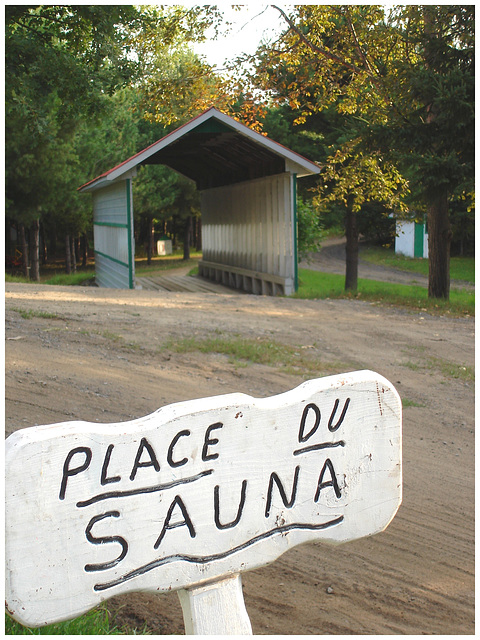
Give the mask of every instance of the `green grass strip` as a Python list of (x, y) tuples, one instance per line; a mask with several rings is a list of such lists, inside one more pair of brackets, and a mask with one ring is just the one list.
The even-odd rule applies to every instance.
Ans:
[(95, 280), (95, 273), (89, 272), (87, 273), (83, 272), (79, 272), (74, 274), (57, 274), (48, 278), (42, 282), (42, 284), (55, 285), (76, 285), (89, 284)]
[(21, 276), (13, 276), (9, 274), (5, 274), (5, 283), (15, 283), (38, 284), (76, 286), (90, 283), (95, 280), (95, 272), (91, 271), (80, 271), (74, 274), (58, 273), (54, 275), (42, 276), (40, 284)]
[(38, 311), (31, 309), (24, 309), (17, 307), (10, 307), (12, 308), (7, 308), (7, 310), (16, 312), (20, 314), (22, 318), (26, 319), (30, 319), (34, 317), (46, 319), (64, 320), (65, 318), (56, 313), (52, 312)]
[(230, 362), (239, 366), (246, 366), (253, 363), (279, 368), (288, 373), (299, 375), (309, 375), (323, 373), (330, 373), (349, 366), (345, 364), (320, 362), (317, 358), (313, 357), (304, 349), (265, 339), (249, 339), (237, 335), (233, 336), (219, 336), (200, 338), (187, 338), (169, 341), (162, 347), (178, 353), (200, 352), (208, 354), (215, 353), (230, 357)]
[[(377, 265), (390, 267), (405, 271), (412, 272), (427, 276), (429, 271), (429, 264), (428, 259), (406, 257), (400, 254), (395, 254), (392, 250), (380, 247), (368, 247), (363, 249), (360, 255), (361, 259)], [(471, 257), (450, 257), (450, 277), (451, 279), (464, 281), (475, 284), (475, 258)]]
[(75, 619), (38, 628), (28, 628), (23, 626), (5, 613), (5, 635), (106, 635), (121, 634), (118, 629), (110, 628), (107, 610), (103, 606), (89, 612), (82, 616)]
[(300, 279), (299, 290), (293, 297), (304, 299), (357, 299), (403, 307), (418, 311), (423, 311), (435, 314), (447, 314), (457, 317), (475, 315), (475, 292), (462, 290), (450, 290), (450, 301), (429, 298), (426, 288), (418, 286), (389, 283), (363, 279), (359, 279), (357, 292), (345, 292), (344, 287), (345, 279), (343, 275), (325, 273), (306, 269), (299, 269), (299, 275)]

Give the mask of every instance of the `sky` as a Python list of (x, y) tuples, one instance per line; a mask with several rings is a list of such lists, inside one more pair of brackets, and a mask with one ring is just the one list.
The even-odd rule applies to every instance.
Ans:
[[(223, 66), (225, 59), (232, 59), (243, 53), (254, 53), (259, 43), (265, 38), (269, 40), (285, 28), (285, 23), (279, 12), (270, 5), (259, 3), (242, 5), (241, 11), (234, 11), (231, 7), (231, 3), (217, 3), (224, 15), (224, 19), (232, 22), (231, 31), (227, 36), (209, 40), (204, 43), (199, 43), (194, 45), (195, 52), (205, 57), (208, 63), (220, 70)], [(226, 28), (221, 26), (221, 33)], [(280, 5), (283, 9), (284, 4)]]

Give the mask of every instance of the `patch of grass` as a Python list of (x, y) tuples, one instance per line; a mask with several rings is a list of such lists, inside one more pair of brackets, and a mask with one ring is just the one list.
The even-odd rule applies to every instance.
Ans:
[(429, 298), (426, 288), (418, 286), (388, 283), (363, 279), (358, 280), (358, 293), (346, 292), (344, 288), (345, 279), (343, 275), (325, 273), (306, 269), (299, 269), (299, 289), (293, 297), (311, 299), (323, 299), (327, 298), (346, 299), (357, 299), (393, 305), (434, 314), (448, 314), (458, 317), (475, 315), (475, 293), (464, 290), (451, 290), (449, 301)]
[(5, 635), (109, 635), (122, 633), (118, 629), (110, 627), (107, 610), (103, 607), (100, 607), (91, 611), (84, 615), (73, 620), (58, 623), (39, 628), (32, 629), (22, 626), (5, 613)]
[(164, 347), (176, 353), (198, 352), (203, 353), (216, 353), (230, 357), (230, 362), (238, 366), (245, 366), (250, 363), (261, 364), (282, 369), (287, 373), (310, 376), (314, 374), (334, 372), (345, 365), (334, 364), (321, 362), (315, 358), (308, 355), (305, 350), (300, 347), (294, 347), (265, 339), (249, 339), (237, 335), (232, 337), (219, 336), (204, 338), (186, 338), (174, 341), (168, 341)]
[(402, 362), (402, 366), (408, 368), (413, 371), (418, 371), (425, 367), (423, 367), (419, 364), (411, 361), (408, 361), (403, 363)]
[[(136, 343), (132, 342), (128, 342), (124, 337), (108, 330), (100, 331), (97, 330), (93, 331), (86, 329), (81, 329), (77, 332), (82, 335), (90, 336), (94, 335), (99, 336), (115, 344), (117, 348), (126, 349), (130, 351), (145, 351), (145, 347)], [(133, 315), (139, 315), (138, 313)]]
[[(428, 259), (420, 258), (410, 258), (399, 254), (395, 254), (393, 250), (381, 247), (367, 247), (361, 251), (361, 258), (369, 262), (379, 265), (386, 266), (405, 271), (417, 273), (428, 276)], [(461, 280), (474, 284), (475, 282), (475, 258), (471, 257), (450, 257), (450, 279)]]
[(96, 332), (98, 336), (99, 335), (100, 335), (106, 339), (117, 343), (121, 342), (124, 343), (125, 341), (123, 337), (108, 330), (107, 330), (100, 332)]
[(10, 283), (31, 283), (31, 281), (23, 276), (17, 275), (13, 275), (6, 273), (5, 274), (5, 282)]
[(419, 408), (427, 406), (423, 403), (419, 403), (415, 401), (404, 398), (402, 398), (402, 404), (403, 408), (408, 407), (415, 407)]
[(458, 379), (467, 382), (474, 382), (475, 378), (475, 374), (474, 367), (459, 365), (457, 363), (453, 363), (444, 359), (433, 357), (429, 358), (430, 367), (440, 371), (446, 378), (453, 379)]
[(42, 284), (55, 285), (73, 286), (77, 286), (85, 284), (89, 284), (95, 280), (95, 272), (76, 272), (78, 273), (70, 274), (62, 273), (51, 276), (44, 280), (42, 280)]
[[(418, 361), (415, 362), (408, 360), (401, 365), (413, 371), (430, 371), (433, 373), (439, 373), (449, 380), (456, 379), (466, 382), (474, 382), (475, 378), (475, 372), (474, 367), (451, 362), (445, 359), (432, 356), (420, 355)], [(408, 352), (413, 350), (411, 349), (405, 351)]]
[[(42, 274), (40, 284), (57, 285), (70, 285), (75, 286), (92, 283), (95, 279), (95, 272), (91, 270), (83, 270), (72, 274), (58, 273), (51, 274), (51, 268), (46, 273)], [(22, 276), (5, 274), (5, 282), (10, 283), (15, 283), (38, 284), (38, 283)]]
[(8, 310), (16, 312), (20, 314), (22, 318), (26, 319), (30, 319), (34, 317), (48, 319), (65, 320), (65, 318), (55, 313), (40, 311), (29, 309), (24, 309), (16, 307), (13, 307), (8, 309)]

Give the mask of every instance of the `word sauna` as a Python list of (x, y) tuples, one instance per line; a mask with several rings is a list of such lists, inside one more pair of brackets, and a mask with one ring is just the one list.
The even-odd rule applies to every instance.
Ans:
[[(336, 544), (384, 530), (401, 502), (401, 404), (397, 393), (385, 379), (369, 371), (357, 373), (310, 381), (289, 392), (265, 400), (234, 394), (170, 405), (145, 418), (125, 423), (105, 425), (77, 422), (24, 429), (6, 439), (7, 606), (11, 614), (26, 626), (38, 626), (78, 615), (108, 597), (135, 590), (186, 590), (267, 564), (294, 545), (317, 539)], [(33, 517), (37, 527), (29, 526)]]

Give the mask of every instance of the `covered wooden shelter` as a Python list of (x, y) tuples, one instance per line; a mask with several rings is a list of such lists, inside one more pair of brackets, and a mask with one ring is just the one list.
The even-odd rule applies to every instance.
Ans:
[(91, 192), (93, 196), (94, 236), (97, 282), (102, 287), (135, 288), (132, 183), (138, 166), (145, 164), (164, 164), (195, 182), (200, 192), (202, 223), (202, 240), (203, 258), (198, 265), (200, 275), (249, 292), (276, 295), (293, 293), (297, 287), (296, 179), (300, 177), (319, 173), (319, 167), (307, 159), (262, 135), (215, 109), (211, 108), (140, 152), (79, 188), (82, 193)]

